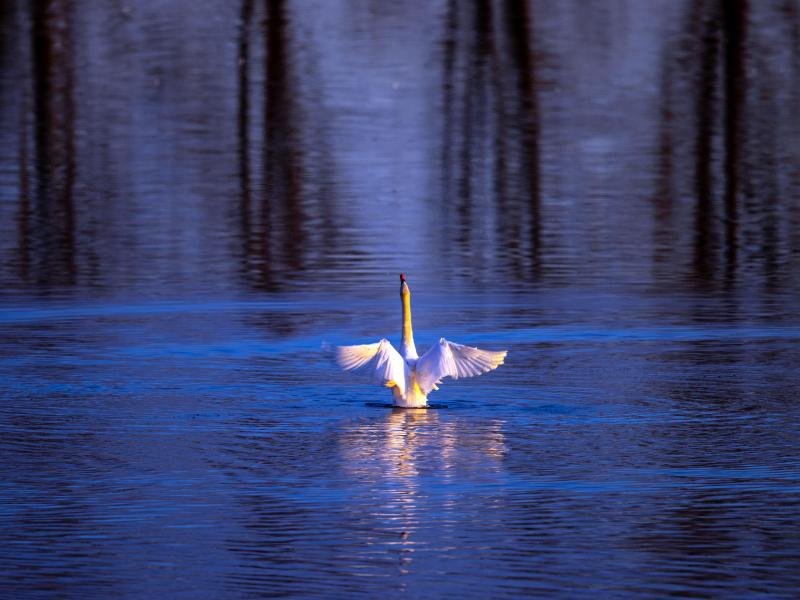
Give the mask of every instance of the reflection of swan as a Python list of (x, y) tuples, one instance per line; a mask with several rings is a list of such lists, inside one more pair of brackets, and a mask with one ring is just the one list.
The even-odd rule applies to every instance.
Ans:
[(491, 473), (497, 471), (507, 451), (502, 421), (497, 419), (466, 423), (452, 418), (442, 419), (440, 411), (411, 411), (392, 409), (380, 420), (355, 423), (345, 428), (341, 440), (341, 447), (348, 472), (371, 479), (396, 482), (416, 479), (421, 470), (436, 474), (443, 479), (448, 479), (453, 472), (478, 466), (481, 473)]
[(414, 571), (418, 551), (453, 547), (459, 541), (458, 523), (464, 519), (464, 481), (492, 482), (503, 481), (503, 458), (507, 453), (503, 421), (497, 419), (485, 420), (461, 420), (452, 412), (446, 411), (393, 409), (377, 419), (357, 420), (342, 427), (339, 440), (340, 466), (348, 481), (358, 482), (351, 487), (364, 495), (352, 503), (359, 508), (358, 518), (366, 530), (382, 533), (373, 537), (365, 551), (372, 560), (383, 561), (389, 556), (395, 557), (400, 574)]
[(494, 369), (504, 362), (507, 351), (487, 351), (450, 342), (443, 338), (420, 358), (415, 347), (411, 322), (410, 292), (403, 274), (401, 274), (402, 328), (402, 341), (400, 354), (385, 338), (375, 344), (344, 346), (337, 348), (337, 362), (346, 370), (361, 369), (368, 372), (379, 382), (392, 390), (396, 406), (410, 408), (427, 406), (427, 395), (446, 377), (460, 378), (476, 376)]
[(443, 461), (437, 471), (451, 468), (450, 458), (455, 440), (454, 424), (440, 421), (437, 411), (409, 411), (397, 409), (390, 410), (381, 421), (363, 423), (347, 429), (343, 441), (343, 448), (349, 467), (363, 473), (370, 471), (371, 475), (398, 481), (418, 475), (418, 463), (420, 459), (428, 463)]
[[(390, 461), (387, 467), (387, 472), (393, 476), (402, 478), (418, 475), (417, 463), (420, 445), (424, 444), (430, 432), (429, 427), (437, 427), (438, 431), (442, 429), (437, 415), (430, 411), (402, 411), (394, 409), (389, 415), (386, 424), (385, 455)], [(452, 436), (448, 435), (446, 431), (442, 431), (441, 442), (441, 448), (444, 455), (447, 448), (452, 448)]]

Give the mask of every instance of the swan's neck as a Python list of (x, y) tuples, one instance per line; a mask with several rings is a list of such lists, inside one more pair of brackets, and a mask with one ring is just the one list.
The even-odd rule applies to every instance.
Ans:
[(413, 333), (411, 315), (410, 292), (404, 290), (401, 294), (403, 316), (402, 319), (402, 340), (401, 344), (402, 350), (402, 355), (407, 359), (416, 359), (418, 356), (413, 337)]

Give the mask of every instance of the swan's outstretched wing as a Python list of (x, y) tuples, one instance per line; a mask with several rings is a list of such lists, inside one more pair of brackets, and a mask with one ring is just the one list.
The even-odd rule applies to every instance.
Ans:
[(368, 373), (377, 381), (388, 387), (398, 386), (401, 395), (405, 395), (407, 363), (387, 339), (383, 339), (379, 342), (372, 344), (345, 346), (336, 347), (336, 362), (345, 370), (357, 370)]
[(427, 394), (434, 390), (443, 378), (449, 376), (455, 378), (476, 376), (494, 369), (503, 364), (507, 351), (489, 351), (450, 342), (442, 337), (439, 342), (427, 351), (418, 361), (416, 365), (416, 378), (423, 392)]

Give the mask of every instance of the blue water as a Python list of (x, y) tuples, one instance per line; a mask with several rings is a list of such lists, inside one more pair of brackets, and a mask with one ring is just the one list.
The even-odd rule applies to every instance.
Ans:
[[(790, 595), (800, 582), (797, 547), (800, 524), (800, 441), (796, 398), (800, 324), (653, 324), (648, 327), (602, 310), (580, 319), (561, 300), (581, 300), (580, 292), (508, 297), (491, 311), (470, 299), (430, 298), (432, 306), (447, 303), (447, 312), (420, 305), (417, 336), (422, 346), (439, 335), (510, 351), (506, 365), (479, 379), (448, 382), (430, 398), (447, 407), (425, 410), (386, 409), (392, 395), (336, 370), (322, 344), (370, 341), (366, 330), (396, 334), (400, 299), (392, 296), (349, 304), (371, 316), (342, 324), (342, 309), (329, 310), (324, 298), (286, 297), (274, 301), (110, 303), (5, 308), (0, 315), (2, 408), (4, 563), (16, 567), (2, 584), (9, 593), (81, 596), (235, 597), (264, 594), (425, 596), (430, 593), (481, 596), (627, 594)], [(617, 304), (648, 305), (633, 298), (619, 298)]]
[[(9, 1), (0, 5), (0, 509), (0, 598), (173, 598), (332, 597), (352, 598), (671, 597), (795, 598), (800, 587), (800, 128), (800, 11), (794, 2), (465, 2), (333, 3), (316, 0), (70, 3)], [(417, 347), (422, 351), (440, 338), (509, 353), (504, 366), (479, 378), (444, 382), (427, 410), (392, 410), (390, 393), (334, 366), (331, 346), (400, 338), (399, 272), (410, 280)]]

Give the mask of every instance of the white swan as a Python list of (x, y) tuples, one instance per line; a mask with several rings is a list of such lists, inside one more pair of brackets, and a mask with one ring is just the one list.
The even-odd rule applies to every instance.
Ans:
[(342, 346), (336, 348), (336, 360), (344, 370), (361, 370), (370, 373), (374, 379), (392, 390), (395, 406), (410, 408), (427, 407), (427, 397), (445, 377), (459, 378), (476, 376), (494, 369), (503, 364), (507, 351), (487, 351), (450, 342), (443, 338), (422, 356), (418, 356), (413, 338), (411, 319), (410, 292), (405, 277), (401, 273), (402, 329), (401, 353), (397, 351), (385, 338), (374, 344)]

